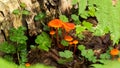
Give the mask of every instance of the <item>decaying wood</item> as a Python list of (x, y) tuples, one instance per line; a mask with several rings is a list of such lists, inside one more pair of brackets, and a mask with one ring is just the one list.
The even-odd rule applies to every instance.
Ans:
[(60, 0), (59, 5), (59, 10), (63, 13), (67, 12), (68, 13), (69, 13), (71, 8), (72, 8), (72, 0)]
[[(35, 32), (32, 34), (36, 34), (38, 32), (34, 31), (33, 30), (35, 30), (36, 29), (34, 21), (34, 16), (38, 13), (33, 10), (37, 8), (38, 11), (39, 9), (39, 2), (38, 4), (37, 0), (32, 1), (34, 0), (0, 0), (0, 7), (1, 5), (0, 10), (0, 30), (3, 30), (3, 32), (9, 32), (6, 30), (8, 30), (12, 27), (17, 28), (21, 26), (23, 26), (24, 23), (26, 23), (27, 23), (28, 29), (30, 33), (30, 35), (32, 31)], [(30, 15), (27, 17), (26, 17), (24, 22), (23, 21), (22, 15), (14, 15), (12, 12), (17, 9), (21, 9), (20, 4), (21, 3), (25, 3), (26, 4), (26, 8), (25, 9), (29, 11), (30, 11)], [(5, 33), (6, 35), (8, 34), (6, 33)]]
[[(65, 11), (70, 12), (68, 11), (72, 8), (71, 4), (71, 0), (0, 0), (0, 7), (1, 5), (0, 10), (0, 30), (4, 30), (2, 31), (6, 33), (5, 34), (6, 37), (9, 36), (8, 31), (11, 27), (17, 28), (24, 25), (25, 27), (26, 25), (30, 36), (37, 35), (41, 30), (40, 25), (41, 27), (41, 21), (34, 21), (34, 17), (40, 12), (44, 12), (46, 13), (46, 17), (42, 22), (46, 24), (49, 21), (54, 18), (58, 18), (58, 16), (62, 13), (67, 12)], [(22, 8), (20, 7), (20, 3), (25, 3), (26, 5), (25, 9), (31, 12), (30, 13), (28, 16), (27, 16), (17, 15), (17, 16), (12, 13), (15, 9), (17, 9), (21, 10)]]
[[(30, 36), (37, 35), (36, 27), (35, 25), (34, 18), (36, 14), (37, 16), (37, 13), (33, 11), (37, 8), (36, 7), (39, 9), (38, 6), (39, 8), (39, 3), (36, 1), (36, 3), (32, 3), (32, 0), (26, 0), (28, 1), (24, 0), (20, 0), (21, 3), (25, 3), (26, 5), (26, 10), (30, 11), (30, 15), (28, 17), (27, 16), (25, 20), (26, 20), (29, 32), (29, 34)], [(35, 6), (35, 5), (36, 5), (37, 6)], [(35, 1), (35, 0), (34, 0), (34, 1)]]

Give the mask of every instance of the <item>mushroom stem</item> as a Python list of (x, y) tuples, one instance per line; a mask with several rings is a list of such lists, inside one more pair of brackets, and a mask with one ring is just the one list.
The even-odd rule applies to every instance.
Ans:
[(54, 29), (53, 31), (52, 29), (49, 34), (51, 35), (52, 43), (53, 41), (53, 37), (55, 33)]
[(74, 54), (76, 51), (76, 43), (74, 46)]
[(68, 50), (72, 49), (71, 48), (71, 46), (69, 46)]
[(58, 28), (56, 28), (56, 37), (57, 45), (60, 49), (61, 47), (59, 44), (59, 39), (58, 32)]
[(69, 46), (68, 49), (70, 50), (72, 46), (73, 42), (69, 42)]
[(115, 56), (113, 55), (112, 55), (112, 59), (113, 61)]
[(76, 48), (78, 43), (78, 40), (75, 40), (73, 41), (74, 45), (74, 54), (76, 52)]
[(53, 35), (51, 35), (51, 39), (52, 43), (54, 43), (53, 39)]
[(52, 43), (53, 41), (53, 35), (51, 35)]
[(62, 27), (62, 37), (63, 39), (65, 35), (65, 31)]

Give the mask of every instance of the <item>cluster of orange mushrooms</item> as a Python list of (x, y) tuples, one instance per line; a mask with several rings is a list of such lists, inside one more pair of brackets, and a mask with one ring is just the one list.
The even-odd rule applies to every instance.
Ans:
[[(54, 41), (56, 41), (57, 45), (59, 48), (63, 47), (62, 45), (61, 47), (60, 41), (61, 41), (59, 37), (58, 30), (61, 29), (62, 31), (62, 37), (61, 35), (62, 39), (63, 39), (67, 41), (68, 43), (69, 41), (69, 45), (74, 45), (74, 54), (76, 50), (76, 45), (78, 44), (78, 40), (74, 39), (70, 34), (69, 36), (69, 32), (75, 29), (75, 24), (74, 23), (64, 22), (59, 19), (55, 19), (51, 20), (48, 24), (49, 27), (51, 27), (50, 34), (52, 38), (53, 39), (54, 34), (56, 38), (56, 40), (51, 40)], [(69, 46), (69, 50), (71, 47), (72, 46)]]

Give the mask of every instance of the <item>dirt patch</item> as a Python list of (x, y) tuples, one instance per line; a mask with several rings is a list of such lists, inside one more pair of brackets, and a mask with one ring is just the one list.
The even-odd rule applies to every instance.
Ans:
[[(42, 51), (36, 48), (37, 49), (33, 49), (29, 51), (28, 60), (28, 62), (32, 64), (41, 63), (47, 65), (56, 66), (54, 67), (61, 68), (89, 68), (89, 65), (93, 63), (88, 61), (89, 60), (83, 59), (85, 60), (80, 60), (80, 57), (83, 57), (80, 55), (80, 51), (78, 49), (74, 55), (74, 60), (68, 63), (64, 64), (60, 64), (57, 62), (60, 58), (58, 54), (58, 52), (62, 50), (63, 49), (58, 49), (58, 47), (55, 47), (55, 46), (51, 48), (49, 52)], [(100, 54), (105, 53), (109, 46), (111, 46), (112, 42), (111, 44), (112, 41), (110, 40), (110, 36), (111, 35), (107, 34), (101, 37), (95, 36), (93, 36), (91, 32), (87, 31), (85, 32), (83, 32), (83, 33), (85, 37), (83, 40), (79, 40), (79, 44), (83, 44), (86, 48), (87, 49), (93, 49), (95, 54), (95, 57), (96, 55), (98, 59), (100, 55)]]

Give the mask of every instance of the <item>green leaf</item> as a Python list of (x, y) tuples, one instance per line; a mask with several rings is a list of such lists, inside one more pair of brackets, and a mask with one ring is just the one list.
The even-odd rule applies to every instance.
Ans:
[(88, 9), (89, 9), (88, 14), (93, 17), (95, 16), (95, 7), (93, 6), (89, 6)]
[(18, 29), (12, 28), (10, 30), (10, 39), (13, 43), (14, 42), (22, 44), (26, 44), (26, 40), (28, 39), (24, 34), (24, 30), (26, 30), (26, 28), (24, 27), (19, 27)]
[(87, 53), (87, 51), (86, 50), (82, 50), (81, 53), (81, 55), (86, 57)]
[(103, 30), (102, 26), (98, 26), (100, 25), (97, 26), (93, 29), (95, 30), (93, 34), (96, 36), (101, 36), (107, 33), (109, 33), (109, 28), (106, 26)]
[(89, 23), (90, 22), (83, 21), (82, 23), (84, 27), (86, 27), (89, 31), (93, 26), (93, 24)]
[(66, 58), (68, 59), (64, 58), (66, 59), (59, 59), (58, 62), (60, 64), (64, 64), (72, 61), (74, 59), (72, 58)]
[(11, 53), (12, 54), (16, 52), (16, 48), (12, 45), (6, 42), (4, 42), (0, 44), (0, 51), (7, 53)]
[(87, 0), (79, 0), (79, 8), (78, 12), (80, 13), (78, 13), (79, 15), (83, 14), (84, 10), (85, 11), (87, 4)]
[(74, 5), (78, 3), (80, 1), (78, 0), (72, 0), (72, 5)]
[(92, 49), (88, 49), (87, 52), (87, 56), (88, 58), (95, 55), (94, 54), (94, 53)]
[(79, 20), (79, 16), (78, 16), (74, 14), (73, 15), (72, 13), (71, 18), (75, 21)]
[(81, 55), (88, 59), (88, 61), (90, 61), (94, 63), (97, 61), (95, 56), (94, 55), (94, 51), (91, 49), (85, 50), (85, 46), (83, 45), (78, 45), (78, 50), (82, 51), (81, 52)]
[(81, 40), (82, 40), (86, 37), (81, 33), (75, 35)]
[(59, 52), (59, 54), (61, 57), (68, 58), (72, 58), (73, 56), (73, 52), (69, 51), (70, 50), (66, 50), (63, 52)]
[(35, 20), (37, 21), (45, 18), (46, 14), (44, 13), (39, 13), (39, 14), (35, 16)]
[(120, 7), (119, 9), (120, 5), (120, 1), (118, 1), (115, 7), (113, 6), (111, 1), (109, 0), (101, 0), (103, 1), (99, 0), (96, 0), (95, 3), (98, 10), (95, 12), (95, 16), (96, 16), (98, 21), (98, 25), (103, 33), (104, 33), (104, 30), (106, 30), (106, 26), (108, 28), (110, 32), (111, 40), (113, 40), (113, 44), (118, 44), (120, 37), (120, 26), (117, 24), (120, 24), (119, 20), (120, 22), (120, 12), (119, 14), (120, 10)]
[(87, 19), (90, 15), (89, 16), (88, 11), (84, 11), (85, 12), (81, 13), (80, 17), (81, 15), (82, 18)]
[(25, 64), (23, 63), (27, 62), (28, 58), (27, 60), (27, 54), (28, 56), (27, 51), (28, 50), (21, 50), (20, 57), (22, 59), (19, 60), (20, 64)]
[(27, 10), (23, 10), (22, 13), (24, 15), (29, 15), (30, 13), (31, 12)]
[(43, 31), (40, 35), (39, 34), (35, 40), (36, 43), (40, 45), (38, 47), (43, 50), (48, 51), (51, 46), (51, 40), (48, 34), (44, 32)]
[(106, 53), (102, 54), (100, 56), (101, 59), (110, 59), (111, 55), (110, 57), (110, 54)]
[(70, 43), (64, 40), (62, 40), (61, 43), (63, 46), (68, 46), (69, 44)]
[(80, 25), (76, 25), (76, 34), (78, 34), (84, 31), (85, 31), (85, 27), (84, 27)]
[(79, 16), (78, 16), (74, 14), (72, 14), (71, 17), (74, 21), (75, 24), (80, 24), (81, 23), (79, 19)]
[(62, 20), (64, 22), (68, 22), (69, 21), (67, 17), (65, 15), (61, 15), (59, 16), (60, 20)]
[(78, 45), (78, 48), (80, 51), (85, 50), (85, 46), (83, 45)]
[(10, 55), (5, 55), (3, 58), (8, 61), (11, 62), (13, 62), (13, 57)]
[(24, 3), (20, 3), (20, 7), (25, 8), (26, 6), (26, 4)]
[(14, 10), (13, 9), (13, 14), (17, 14), (16, 15), (20, 14), (20, 10), (18, 9)]

